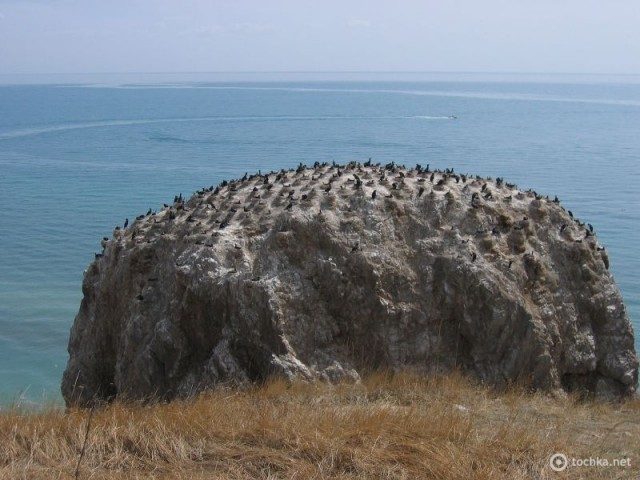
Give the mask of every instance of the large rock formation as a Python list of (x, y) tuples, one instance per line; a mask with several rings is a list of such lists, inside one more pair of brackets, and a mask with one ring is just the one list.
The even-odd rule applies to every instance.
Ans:
[(608, 257), (592, 232), (555, 201), (501, 181), (418, 168), (410, 170), (393, 165), (377, 166), (368, 164), (322, 165), (266, 175), (255, 175), (202, 190), (186, 201), (180, 197), (161, 211), (138, 217), (127, 229), (117, 229), (85, 273), (82, 303), (71, 332), (68, 363), (61, 389), (68, 404), (86, 405), (95, 399), (166, 399), (187, 396), (222, 382), (252, 382), (277, 374), (290, 378), (353, 379), (372, 369), (414, 368), (426, 371), (460, 368), (495, 386), (520, 381), (548, 391), (579, 390), (613, 398), (633, 393), (639, 376), (631, 326), (620, 294), (608, 269)]

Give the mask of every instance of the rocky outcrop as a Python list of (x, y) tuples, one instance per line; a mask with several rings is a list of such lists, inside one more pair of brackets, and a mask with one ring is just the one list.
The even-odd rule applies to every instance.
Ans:
[(634, 393), (639, 374), (631, 326), (620, 294), (608, 269), (608, 258), (591, 229), (573, 218), (559, 203), (502, 181), (426, 170), (374, 165), (366, 164), (300, 166), (297, 170), (250, 176), (199, 191), (187, 201), (180, 196), (162, 210), (144, 215), (103, 241), (104, 250), (87, 269), (83, 284), (84, 297), (71, 332), (68, 363), (61, 389), (68, 404), (86, 405), (97, 399), (168, 399), (187, 396), (222, 383), (255, 382), (273, 375), (304, 379), (353, 380), (370, 370), (411, 368), (426, 371), (461, 369), (495, 386), (522, 381), (537, 389), (557, 392), (579, 390), (606, 397), (618, 397)]

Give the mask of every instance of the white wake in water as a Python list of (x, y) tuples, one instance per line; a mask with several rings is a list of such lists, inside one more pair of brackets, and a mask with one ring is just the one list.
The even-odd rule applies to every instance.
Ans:
[(146, 119), (110, 120), (46, 125), (0, 132), (0, 140), (73, 130), (120, 126), (142, 125), (160, 123), (215, 121), (227, 122), (232, 121), (303, 121), (326, 120), (398, 120), (409, 119), (432, 120), (452, 120), (451, 116), (437, 116), (416, 115), (412, 116), (254, 116), (218, 117), (189, 117)]
[(621, 106), (640, 106), (640, 100), (566, 97), (528, 93), (477, 92), (469, 91), (423, 90), (375, 89), (344, 89), (300, 87), (275, 87), (204, 85), (174, 84), (142, 85), (113, 85), (96, 84), (79, 86), (86, 88), (142, 89), (203, 89), (226, 90), (258, 90), (273, 91), (335, 93), (390, 94), (421, 96), (450, 97), (497, 100), (533, 101), (544, 102), (581, 103)]

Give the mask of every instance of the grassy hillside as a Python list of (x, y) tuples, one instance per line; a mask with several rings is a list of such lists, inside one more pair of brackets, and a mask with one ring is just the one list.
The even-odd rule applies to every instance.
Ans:
[[(532, 395), (515, 389), (499, 393), (478, 385), (459, 375), (426, 378), (407, 374), (398, 375), (376, 374), (357, 385), (293, 384), (277, 381), (245, 391), (220, 390), (189, 401), (143, 407), (117, 404), (96, 411), (92, 416), (86, 450), (80, 466), (79, 479), (109, 479), (314, 478), (393, 478), (474, 479), (637, 478), (640, 474), (640, 403), (637, 399), (614, 405)], [(68, 411), (52, 409), (38, 414), (11, 410), (0, 413), (0, 478), (65, 479), (74, 477), (90, 411)], [(631, 467), (570, 467), (557, 474), (548, 465), (549, 456), (557, 451), (574, 458), (597, 457), (609, 459), (629, 458)]]

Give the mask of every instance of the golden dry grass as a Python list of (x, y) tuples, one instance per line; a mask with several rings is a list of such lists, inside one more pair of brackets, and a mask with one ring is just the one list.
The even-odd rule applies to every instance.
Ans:
[[(249, 390), (219, 390), (188, 401), (149, 406), (114, 404), (95, 412), (80, 472), (81, 479), (200, 479), (223, 478), (243, 479), (264, 478), (393, 478), (474, 479), (637, 478), (640, 474), (640, 402), (636, 399), (615, 405), (533, 395), (517, 390), (499, 393), (477, 385), (459, 374), (429, 378), (408, 374), (375, 374), (357, 385), (292, 384), (277, 380)], [(89, 411), (53, 409), (42, 412), (7, 411), (0, 414), (0, 479), (73, 479)], [(548, 467), (548, 457), (555, 452), (564, 452), (570, 457), (630, 458), (631, 467), (574, 467), (557, 474)]]

